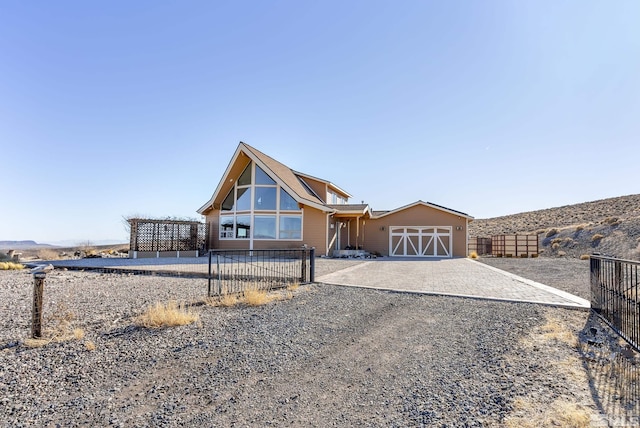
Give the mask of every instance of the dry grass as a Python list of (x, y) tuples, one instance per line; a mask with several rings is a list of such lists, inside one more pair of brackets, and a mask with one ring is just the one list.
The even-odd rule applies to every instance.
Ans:
[(173, 300), (166, 303), (158, 302), (151, 306), (142, 314), (134, 319), (135, 323), (146, 328), (155, 328), (187, 325), (199, 321), (199, 315), (190, 308), (186, 308), (183, 302), (179, 304)]
[(293, 282), (295, 283), (292, 283), (287, 286), (287, 290), (292, 291), (297, 291), (300, 286), (301, 285), (297, 282)]
[(0, 262), (0, 270), (20, 270), (24, 269), (24, 265), (20, 264), (21, 263), (7, 262)]
[(238, 302), (238, 296), (234, 294), (222, 294), (224, 295), (220, 296), (219, 301), (220, 306), (226, 307), (230, 307), (235, 306)]
[(42, 260), (56, 260), (60, 258), (58, 251), (50, 249), (41, 249), (37, 251), (37, 257)]
[(92, 341), (89, 341), (85, 342), (85, 349), (89, 351), (95, 351), (96, 347), (95, 343)]
[(553, 340), (568, 345), (573, 348), (577, 348), (579, 345), (579, 340), (576, 334), (570, 330), (558, 320), (553, 318), (548, 318), (547, 323), (541, 327), (542, 337), (547, 340)]
[(472, 251), (469, 255), (470, 258), (473, 259), (478, 259), (479, 256), (478, 255), (476, 251)]
[(241, 301), (245, 303), (250, 306), (260, 306), (268, 303), (274, 300), (273, 296), (268, 294), (266, 290), (252, 289), (247, 289), (243, 294)]
[(514, 402), (514, 414), (508, 417), (505, 421), (505, 426), (511, 428), (528, 428), (551, 427), (576, 428), (584, 428), (590, 426), (591, 416), (590, 412), (581, 405), (564, 401), (557, 399), (549, 406), (540, 411), (541, 407), (539, 402), (526, 400), (522, 398), (517, 398)]
[(44, 317), (43, 324), (43, 336), (40, 338), (29, 338), (24, 340), (24, 345), (30, 348), (41, 347), (53, 343), (58, 343), (73, 340), (82, 340), (86, 334), (82, 328), (75, 328), (71, 325), (75, 319), (75, 315), (67, 307), (62, 301), (56, 307), (52, 314)]

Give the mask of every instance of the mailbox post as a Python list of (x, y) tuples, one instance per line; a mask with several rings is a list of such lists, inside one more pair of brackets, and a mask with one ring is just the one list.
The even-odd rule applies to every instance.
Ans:
[(43, 300), (44, 286), (47, 272), (54, 270), (52, 265), (43, 266), (45, 265), (40, 265), (29, 271), (33, 274), (34, 280), (33, 305), (32, 310), (32, 318), (31, 335), (33, 339), (42, 338), (43, 304)]
[(43, 295), (46, 273), (42, 272), (34, 274), (34, 289), (33, 298), (32, 321), (31, 334), (32, 338), (42, 338), (43, 300)]

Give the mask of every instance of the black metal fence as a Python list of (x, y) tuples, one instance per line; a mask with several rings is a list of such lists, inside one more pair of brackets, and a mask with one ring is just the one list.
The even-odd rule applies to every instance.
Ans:
[(249, 289), (267, 290), (284, 287), (295, 283), (302, 284), (314, 282), (315, 260), (315, 248), (302, 248), (297, 249), (243, 250), (210, 250), (209, 254), (208, 287), (208, 295), (211, 296), (243, 292)]
[(593, 310), (634, 347), (640, 351), (640, 327), (639, 270), (640, 262), (593, 255), (590, 260), (591, 305)]

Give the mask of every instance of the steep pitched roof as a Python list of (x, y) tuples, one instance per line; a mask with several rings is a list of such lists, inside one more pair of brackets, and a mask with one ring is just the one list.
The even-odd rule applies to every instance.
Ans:
[[(273, 179), (277, 182), (295, 199), (299, 202), (327, 212), (333, 211), (333, 209), (329, 208), (319, 196), (305, 183), (300, 175), (285, 165), (247, 144), (240, 142), (219, 184), (211, 198), (198, 211), (201, 215), (210, 208), (219, 197), (221, 197), (220, 192), (233, 166), (241, 153), (245, 154), (259, 166)], [(317, 180), (330, 184), (328, 181), (315, 178)]]

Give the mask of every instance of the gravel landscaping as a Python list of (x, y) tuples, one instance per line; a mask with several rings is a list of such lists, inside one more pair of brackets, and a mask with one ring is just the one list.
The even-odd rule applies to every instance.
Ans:
[[(31, 312), (32, 276), (23, 271), (0, 272), (0, 426), (264, 426), (525, 426), (525, 422), (548, 414), (560, 402), (570, 403), (575, 411), (597, 416), (606, 410), (593, 396), (577, 349), (561, 339), (540, 340), (544, 325), (554, 320), (575, 337), (589, 324), (589, 312), (526, 304), (407, 294), (316, 284), (302, 286), (263, 306), (195, 306), (201, 321), (188, 326), (157, 329), (139, 328), (132, 319), (152, 303), (176, 300), (195, 302), (205, 296), (205, 280), (77, 272), (56, 270), (48, 275), (45, 292), (45, 315), (67, 310), (75, 315), (72, 326), (83, 330), (84, 337), (33, 348), (27, 346)], [(513, 260), (512, 272), (587, 298), (588, 285), (580, 283), (586, 261), (558, 267)], [(317, 276), (358, 263), (353, 260), (317, 260)], [(557, 364), (573, 361), (569, 371)]]

